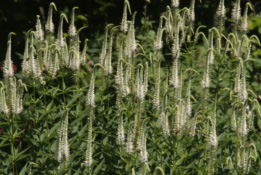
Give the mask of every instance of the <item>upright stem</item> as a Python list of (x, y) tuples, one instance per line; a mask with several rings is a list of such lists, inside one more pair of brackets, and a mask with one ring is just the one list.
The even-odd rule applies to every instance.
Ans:
[(138, 111), (137, 124), (135, 133), (134, 144), (134, 149), (136, 149), (137, 145), (137, 141), (139, 136), (140, 130), (140, 125), (141, 111), (141, 100), (139, 99), (137, 106), (138, 104)]
[(62, 84), (62, 93), (63, 91), (62, 95), (63, 93), (63, 97), (64, 105), (63, 103), (64, 110), (66, 108), (66, 104), (65, 91), (65, 87), (64, 86), (65, 84), (63, 71), (65, 70), (63, 69), (61, 70)]
[(15, 155), (14, 142), (13, 127), (13, 116), (12, 114), (6, 117), (10, 118), (9, 119), (10, 131), (10, 149), (12, 157), (12, 165), (13, 173), (14, 175), (16, 174), (15, 171)]
[(142, 175), (146, 175), (146, 163), (144, 161), (143, 166), (143, 170)]
[(205, 122), (205, 118), (206, 108), (205, 110), (206, 106), (206, 104), (208, 89), (206, 88), (204, 88), (203, 93), (202, 109), (203, 122), (204, 120)]
[(209, 167), (208, 175), (214, 175), (214, 166), (215, 152), (215, 147), (213, 146), (211, 146), (209, 154), (210, 154)]
[[(176, 109), (177, 103), (177, 90), (179, 89), (175, 88), (174, 87), (173, 100), (173, 122), (172, 126), (175, 127), (177, 120), (176, 122), (176, 118), (177, 112), (176, 114), (177, 107)], [(177, 144), (177, 133), (175, 133), (177, 132), (173, 133), (173, 146), (172, 144), (173, 148), (173, 171), (175, 174), (175, 168), (176, 170), (175, 165), (176, 150)]]
[(45, 113), (47, 116), (46, 117), (46, 121), (47, 133), (48, 145), (48, 149), (50, 155), (51, 153), (50, 143), (49, 136), (49, 121), (47, 111), (47, 107), (46, 96), (46, 92), (45, 85), (43, 85), (44, 95), (44, 102), (45, 110), (44, 108)]

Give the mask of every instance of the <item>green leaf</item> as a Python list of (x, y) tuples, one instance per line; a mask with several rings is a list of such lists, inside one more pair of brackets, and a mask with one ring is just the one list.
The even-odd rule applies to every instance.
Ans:
[(94, 175), (98, 175), (99, 171), (100, 172), (105, 161), (105, 159), (103, 159), (100, 163), (95, 169), (93, 172)]

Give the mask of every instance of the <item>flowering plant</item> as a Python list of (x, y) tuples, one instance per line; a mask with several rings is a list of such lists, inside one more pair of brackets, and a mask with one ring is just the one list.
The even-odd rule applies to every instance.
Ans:
[[(157, 30), (153, 30), (145, 13), (141, 28), (136, 27), (136, 12), (132, 12), (129, 1), (125, 0), (123, 6), (123, 15), (119, 26), (110, 24), (105, 27), (105, 34), (98, 53), (93, 51), (87, 39), (81, 41), (80, 34), (86, 27), (77, 29), (75, 22), (76, 7), (72, 9), (70, 23), (64, 12), (60, 16), (58, 32), (52, 19), (57, 6), (51, 2), (45, 28), (41, 22), (41, 17), (37, 16), (36, 28), (27, 32), (21, 72), (17, 73), (12, 62), (11, 39), (13, 32), (9, 34), (6, 57), (2, 68), (4, 77), (0, 87), (1, 128), (0, 133), (1, 141), (0, 146), (1, 158), (0, 173), (5, 174), (143, 174), (150, 174), (256, 174), (259, 170), (259, 149), (261, 145), (257, 141), (257, 127), (260, 110), (259, 103), (250, 83), (251, 62), (256, 61), (250, 52), (260, 46), (259, 38), (255, 35), (248, 36), (248, 10), (253, 8), (251, 3), (247, 3), (242, 17), (240, 0), (236, 0), (231, 17), (233, 31), (228, 31), (225, 24), (227, 13), (224, 0), (220, 0), (216, 14), (216, 25), (206, 30), (206, 26), (197, 26), (195, 9), (197, 2), (191, 0), (190, 6), (181, 8), (179, 0), (172, 0), (160, 18)], [(63, 26), (69, 22), (67, 36)]]

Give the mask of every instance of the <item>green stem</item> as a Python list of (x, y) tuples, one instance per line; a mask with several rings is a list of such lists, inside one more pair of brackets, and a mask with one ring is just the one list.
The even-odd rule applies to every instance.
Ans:
[(140, 130), (140, 125), (141, 111), (141, 103), (140, 98), (137, 105), (138, 105), (138, 111), (137, 124), (135, 133), (134, 142), (134, 149), (136, 149), (137, 145), (137, 141), (139, 136)]
[(63, 71), (65, 70), (63, 69), (61, 70), (62, 84), (62, 91), (64, 104), (63, 105), (64, 109), (66, 109), (66, 104), (65, 91), (65, 87), (64, 86), (65, 84)]
[(208, 89), (206, 88), (204, 88), (203, 93), (202, 109), (202, 113), (203, 121), (205, 121), (205, 117), (206, 109), (205, 110), (206, 106), (207, 97)]
[(208, 154), (210, 154), (209, 167), (208, 175), (214, 175), (214, 165), (215, 153), (216, 151), (214, 146), (211, 146), (210, 151), (210, 153)]
[(45, 109), (44, 109), (46, 116), (46, 122), (47, 132), (48, 146), (48, 150), (50, 155), (51, 153), (50, 143), (49, 136), (49, 124), (48, 126), (49, 122), (48, 123), (49, 120), (47, 112), (47, 107), (46, 96), (46, 92), (45, 85), (43, 85), (44, 95), (44, 101)]
[(13, 115), (11, 114), (10, 116), (6, 116), (9, 118), (10, 132), (10, 149), (12, 157), (12, 165), (13, 173), (14, 175), (16, 174), (15, 171), (15, 155), (14, 142), (13, 127)]
[(143, 166), (143, 171), (142, 175), (146, 175), (146, 165), (144, 161)]

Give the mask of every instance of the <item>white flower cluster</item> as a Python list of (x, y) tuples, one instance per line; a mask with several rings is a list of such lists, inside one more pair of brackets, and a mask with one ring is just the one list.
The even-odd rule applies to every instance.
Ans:
[(56, 155), (56, 159), (58, 162), (62, 162), (64, 160), (69, 160), (70, 153), (69, 149), (68, 136), (68, 111), (66, 111), (66, 116), (65, 114), (64, 120), (62, 120), (60, 128), (58, 132), (57, 145)]
[(92, 152), (92, 123), (93, 115), (93, 111), (91, 111), (90, 114), (89, 121), (88, 136), (87, 145), (86, 154), (85, 165), (86, 167), (90, 167), (93, 163)]
[(172, 7), (176, 7), (175, 8), (179, 7), (180, 2), (178, 1), (180, 0), (171, 0), (171, 3)]
[(52, 77), (56, 77), (57, 72), (59, 71), (61, 67), (66, 67), (70, 68), (75, 71), (79, 70), (81, 65), (86, 63), (87, 42), (85, 42), (84, 48), (82, 52), (80, 50), (80, 45), (79, 32), (84, 28), (77, 30), (74, 24), (75, 11), (76, 7), (72, 10), (71, 20), (68, 31), (70, 39), (67, 45), (63, 32), (63, 24), (64, 18), (68, 22), (67, 18), (65, 14), (60, 14), (60, 20), (58, 29), (57, 38), (55, 39), (54, 25), (52, 19), (53, 8), (56, 10), (56, 7), (54, 3), (51, 2), (48, 15), (47, 22), (45, 29), (46, 31), (46, 35), (44, 35), (44, 31), (41, 24), (40, 18), (41, 17), (37, 16), (36, 30), (28, 33), (26, 37), (24, 56), (22, 64), (22, 69), (25, 74), (34, 78), (40, 79), (41, 83), (44, 83), (43, 79), (43, 75), (44, 71), (48, 72)]
[(147, 79), (148, 74), (146, 72), (144, 76), (143, 77), (144, 72), (148, 70), (143, 71), (143, 67), (142, 67), (138, 69), (136, 75), (136, 80), (135, 85), (136, 89), (135, 87), (136, 98), (142, 101), (143, 101), (147, 92), (148, 82), (148, 77)]
[(225, 16), (226, 11), (224, 3), (224, 0), (220, 0), (218, 8), (216, 13), (218, 18), (224, 18)]
[(128, 32), (127, 36), (126, 43), (124, 51), (125, 56), (130, 59), (132, 58), (137, 47), (137, 44), (135, 38), (135, 33), (134, 22), (136, 13), (133, 14), (133, 19), (130, 23)]
[(233, 9), (232, 10), (232, 20), (235, 26), (236, 25), (237, 27), (241, 14), (240, 0), (236, 0), (236, 3)]
[(148, 154), (146, 144), (146, 136), (143, 130), (144, 129), (141, 129), (137, 144), (138, 146), (137, 145), (137, 150), (139, 150), (139, 160), (144, 163), (145, 162), (149, 161), (148, 160)]
[(23, 84), (21, 80), (17, 81), (14, 75), (14, 70), (13, 66), (14, 66), (11, 59), (11, 35), (14, 33), (10, 33), (9, 35), (7, 52), (3, 70), (4, 76), (4, 83), (1, 82), (2, 88), (1, 86), (0, 93), (0, 109), (3, 113), (7, 115), (14, 114), (19, 114), (21, 113), (23, 109), (22, 100), (23, 96), (24, 88), (26, 88), (25, 84)]
[(153, 101), (153, 104), (154, 108), (158, 109), (160, 106), (160, 60), (156, 65), (156, 74), (155, 89)]
[(126, 148), (126, 152), (129, 154), (132, 154), (134, 151), (134, 147), (133, 142), (134, 136), (133, 132), (131, 128), (129, 128), (127, 138)]
[(154, 44), (155, 50), (158, 50), (162, 49), (163, 45), (162, 37), (163, 33), (163, 29), (162, 26), (163, 22), (163, 18), (161, 16), (160, 21), (156, 37), (156, 40)]
[(96, 75), (92, 74), (90, 85), (86, 98), (86, 102), (87, 106), (95, 107), (95, 76)]
[(119, 121), (119, 123), (117, 133), (117, 143), (120, 145), (124, 145), (125, 143), (125, 137), (124, 130), (123, 121), (123, 117), (121, 114)]
[(168, 117), (165, 113), (163, 110), (159, 116), (159, 119), (158, 124), (159, 122), (159, 127), (161, 127), (163, 132), (164, 137), (165, 136), (169, 136), (170, 134), (169, 121)]
[(127, 21), (128, 23), (127, 18), (127, 8), (129, 5), (129, 4), (128, 0), (125, 0), (124, 5), (123, 15), (122, 18), (121, 27), (120, 28), (122, 32), (126, 33), (128, 30), (128, 25)]

